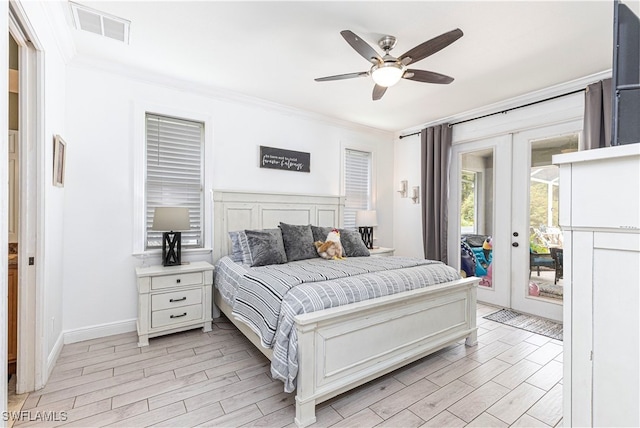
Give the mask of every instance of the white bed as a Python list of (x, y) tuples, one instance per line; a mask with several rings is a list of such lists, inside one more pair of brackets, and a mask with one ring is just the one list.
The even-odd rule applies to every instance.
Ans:
[[(467, 278), (392, 295), (301, 315), (295, 318), (298, 341), (298, 365), (295, 424), (302, 427), (315, 423), (315, 408), (317, 404), (412, 362), (464, 338), (467, 346), (476, 346), (476, 296), (477, 278)], [(280, 222), (326, 226), (340, 226), (344, 201), (342, 197), (214, 191), (214, 262), (230, 252), (229, 231), (247, 229), (261, 229), (277, 227)], [(271, 360), (271, 351), (260, 345), (260, 338), (251, 328), (233, 317), (230, 306), (225, 303), (214, 289), (213, 317), (220, 316), (220, 310)]]

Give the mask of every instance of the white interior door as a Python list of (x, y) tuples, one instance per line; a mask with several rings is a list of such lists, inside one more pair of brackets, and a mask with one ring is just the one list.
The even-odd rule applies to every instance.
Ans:
[(517, 133), (513, 135), (512, 201), (512, 229), (511, 258), (512, 262), (511, 293), (511, 307), (515, 310), (555, 320), (562, 321), (563, 287), (563, 250), (562, 233), (559, 226), (559, 167), (552, 164), (552, 155), (578, 150), (578, 141), (583, 122), (579, 120)]
[(457, 267), (468, 276), (472, 274), (481, 278), (477, 296), (479, 301), (510, 308), (511, 231), (511, 135), (507, 135), (456, 145), (452, 147), (451, 178), (450, 195), (448, 231), (450, 242), (459, 242), (464, 236), (475, 259), (472, 267), (468, 264), (469, 258), (461, 259), (461, 246), (449, 246), (448, 260), (452, 266)]

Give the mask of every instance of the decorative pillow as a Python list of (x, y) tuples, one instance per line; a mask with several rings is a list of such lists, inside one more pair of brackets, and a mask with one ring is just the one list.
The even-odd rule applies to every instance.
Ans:
[(328, 235), (334, 228), (332, 227), (325, 227), (313, 226), (312, 224), (311, 228), (313, 236), (313, 240), (314, 242), (319, 241), (325, 241)]
[[(244, 231), (229, 231), (228, 234), (231, 241), (231, 252), (228, 256), (235, 262), (243, 262), (243, 247), (240, 240), (244, 240), (246, 244), (246, 235)], [(247, 252), (249, 251), (247, 245)]]
[(279, 227), (282, 233), (282, 237), (287, 259), (289, 262), (319, 257), (318, 256), (314, 243), (314, 239), (311, 227), (310, 225), (292, 225), (280, 222)]
[(364, 243), (361, 236), (359, 232), (353, 230), (343, 229), (339, 229), (341, 242), (347, 257), (357, 257), (370, 256), (369, 250)]
[(261, 231), (255, 230), (245, 230), (245, 233), (250, 251), (251, 259), (249, 263), (252, 267), (286, 263), (287, 261), (281, 234), (280, 229), (266, 229)]

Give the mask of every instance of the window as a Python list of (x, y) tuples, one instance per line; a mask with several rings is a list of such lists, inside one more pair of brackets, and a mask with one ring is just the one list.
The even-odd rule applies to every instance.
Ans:
[(472, 233), (473, 234), (477, 233), (476, 225), (477, 225), (477, 173), (475, 172), (463, 170), (461, 179), (462, 189), (461, 205), (460, 209), (461, 213), (461, 232), (464, 234)]
[(345, 163), (344, 167), (345, 175), (345, 193), (344, 228), (351, 229), (356, 229), (356, 211), (361, 210), (367, 210), (371, 208), (372, 180), (371, 166), (372, 162), (372, 156), (370, 152), (349, 149), (345, 149)]
[(146, 113), (146, 163), (145, 186), (145, 249), (159, 248), (162, 244), (162, 231), (151, 230), (155, 206), (180, 206), (189, 208), (190, 220), (190, 231), (182, 231), (182, 248), (203, 248), (203, 181), (204, 123)]

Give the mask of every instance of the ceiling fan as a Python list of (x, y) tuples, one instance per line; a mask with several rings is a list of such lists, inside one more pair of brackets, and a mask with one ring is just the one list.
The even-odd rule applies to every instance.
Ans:
[(441, 84), (450, 84), (454, 79), (448, 76), (434, 72), (407, 68), (409, 64), (417, 62), (441, 50), (462, 37), (463, 33), (460, 28), (444, 33), (417, 46), (397, 58), (388, 53), (396, 46), (396, 38), (392, 36), (383, 36), (377, 44), (384, 50), (385, 55), (381, 56), (366, 42), (350, 30), (340, 31), (343, 38), (363, 57), (374, 64), (370, 70), (325, 77), (313, 79), (318, 82), (348, 79), (367, 76), (371, 76), (375, 83), (372, 96), (373, 100), (381, 99), (388, 87), (395, 85), (401, 78), (421, 82)]

